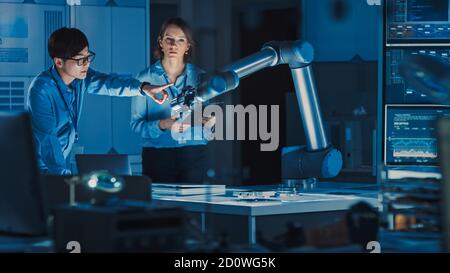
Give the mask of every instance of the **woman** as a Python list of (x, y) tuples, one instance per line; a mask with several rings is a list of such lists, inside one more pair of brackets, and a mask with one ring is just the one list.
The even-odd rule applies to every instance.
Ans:
[(191, 60), (194, 49), (194, 43), (191, 30), (187, 23), (181, 18), (170, 18), (162, 26), (158, 36), (157, 45), (154, 55), (157, 61), (138, 75), (137, 79), (155, 84), (165, 84), (174, 83), (171, 87), (167, 89), (169, 97), (163, 104), (157, 104), (152, 99), (140, 98), (133, 98), (131, 124), (133, 131), (141, 135), (143, 140), (142, 167), (143, 174), (148, 176), (155, 182), (191, 182), (198, 183), (203, 181), (206, 168), (206, 146), (208, 142), (205, 135), (210, 127), (214, 125), (215, 119), (203, 119), (203, 124), (209, 128), (199, 128), (192, 127), (177, 120), (177, 117), (171, 115), (170, 101), (174, 98), (187, 86), (198, 87), (200, 75), (204, 72), (189, 62)]

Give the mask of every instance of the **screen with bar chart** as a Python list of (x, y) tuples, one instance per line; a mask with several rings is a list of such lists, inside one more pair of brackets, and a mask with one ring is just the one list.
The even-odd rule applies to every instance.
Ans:
[(385, 124), (385, 163), (388, 165), (438, 165), (438, 157), (436, 133), (436, 122), (438, 118), (445, 116), (450, 116), (450, 106), (432, 105), (385, 105), (385, 115), (386, 119)]

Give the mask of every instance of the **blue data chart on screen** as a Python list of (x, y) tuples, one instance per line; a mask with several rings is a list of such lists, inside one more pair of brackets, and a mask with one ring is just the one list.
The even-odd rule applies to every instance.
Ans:
[(446, 40), (450, 41), (450, 35), (449, 4), (450, 0), (387, 0), (386, 10), (387, 16), (386, 34), (388, 43), (407, 43), (413, 41), (422, 40), (427, 42), (434, 41)]
[(387, 165), (438, 165), (438, 158), (436, 132), (436, 120), (441, 117), (446, 116), (450, 116), (450, 106), (424, 105), (386, 105), (385, 122), (385, 160)]
[(385, 103), (390, 104), (401, 104), (432, 103), (428, 96), (405, 82), (399, 72), (399, 65), (403, 62), (405, 58), (411, 55), (427, 55), (442, 59), (442, 60), (450, 65), (450, 47), (421, 47), (419, 48), (390, 48), (386, 50), (385, 91)]

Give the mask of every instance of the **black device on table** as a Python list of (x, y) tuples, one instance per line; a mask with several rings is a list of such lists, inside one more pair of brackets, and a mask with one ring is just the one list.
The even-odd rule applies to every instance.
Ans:
[(76, 241), (80, 247), (80, 252), (96, 253), (127, 252), (162, 252), (183, 251), (185, 241), (185, 214), (181, 208), (171, 207), (133, 206), (120, 204), (103, 206), (81, 203), (74, 206), (67, 205), (56, 208), (54, 212), (54, 239), (56, 252), (67, 252), (67, 244)]
[(79, 174), (84, 174), (100, 170), (105, 170), (115, 175), (126, 175), (130, 176), (132, 173), (128, 155), (112, 154), (78, 154), (74, 157), (76, 157), (77, 168)]

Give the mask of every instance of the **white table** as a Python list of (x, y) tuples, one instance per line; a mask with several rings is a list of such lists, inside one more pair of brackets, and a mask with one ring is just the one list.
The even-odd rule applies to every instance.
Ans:
[(226, 194), (221, 196), (193, 195), (195, 196), (179, 196), (167, 195), (163, 196), (153, 195), (154, 202), (162, 204), (170, 204), (179, 206), (190, 212), (197, 212), (201, 214), (202, 226), (202, 231), (206, 233), (206, 214), (210, 213), (236, 215), (246, 216), (248, 223), (248, 236), (250, 244), (256, 244), (256, 217), (262, 216), (288, 214), (296, 214), (316, 212), (337, 211), (347, 210), (354, 204), (361, 201), (365, 201), (375, 207), (378, 206), (377, 190), (373, 189), (374, 185), (348, 183), (324, 182), (318, 182), (317, 188), (312, 191), (301, 193), (297, 201), (287, 201), (280, 199), (272, 201), (247, 201), (239, 200), (233, 196), (233, 192), (247, 190), (273, 190), (277, 186), (268, 186), (231, 188), (227, 188)]

